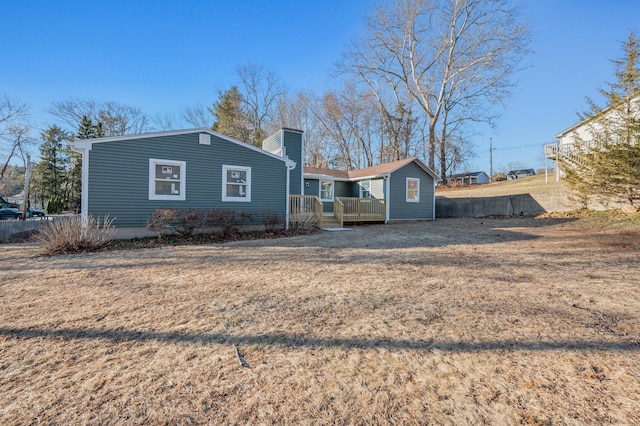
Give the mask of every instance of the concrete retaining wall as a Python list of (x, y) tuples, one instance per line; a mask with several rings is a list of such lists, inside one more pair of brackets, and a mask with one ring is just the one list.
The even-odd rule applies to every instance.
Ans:
[(569, 200), (566, 194), (558, 194), (538, 196), (534, 194), (515, 194), (511, 195), (488, 197), (476, 197), (456, 198), (436, 197), (436, 217), (474, 217), (497, 216), (526, 215), (534, 215), (547, 212), (572, 210), (576, 208), (575, 203)]

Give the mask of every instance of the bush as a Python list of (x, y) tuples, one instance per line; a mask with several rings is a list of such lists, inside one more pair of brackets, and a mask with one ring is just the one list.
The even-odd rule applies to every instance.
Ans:
[(149, 217), (146, 224), (147, 229), (154, 231), (167, 231), (185, 237), (192, 235), (195, 229), (206, 224), (206, 215), (200, 211), (195, 209), (157, 209)]
[(43, 225), (39, 231), (39, 233), (32, 238), (42, 246), (46, 254), (53, 255), (96, 250), (108, 245), (116, 230), (112, 225), (113, 220), (106, 215), (102, 221), (98, 218), (90, 216), (84, 222), (82, 216), (71, 216), (58, 218)]
[(266, 232), (275, 233), (285, 228), (285, 220), (284, 216), (280, 213), (269, 210), (265, 210), (262, 214), (263, 220), (263, 225)]
[(190, 237), (197, 228), (206, 227), (215, 227), (219, 228), (222, 235), (228, 238), (238, 235), (240, 226), (251, 222), (254, 217), (250, 214), (242, 211), (223, 209), (203, 210), (189, 209), (157, 209), (149, 217), (146, 225), (147, 229), (154, 231), (166, 231), (184, 237)]
[(209, 211), (207, 217), (207, 225), (211, 226), (220, 227), (222, 235), (226, 238), (234, 237), (238, 235), (240, 226), (249, 223), (253, 220), (253, 215), (243, 211), (223, 209), (214, 209)]
[(318, 221), (316, 216), (312, 214), (306, 215), (298, 215), (298, 220), (291, 222), (289, 228), (292, 233), (309, 233), (314, 231), (318, 229)]

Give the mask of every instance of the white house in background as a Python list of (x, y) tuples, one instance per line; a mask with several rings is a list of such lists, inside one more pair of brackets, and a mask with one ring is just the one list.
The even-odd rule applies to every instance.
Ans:
[[(624, 115), (620, 108), (627, 105), (626, 101), (622, 101), (616, 106), (611, 106), (603, 110), (598, 114), (588, 118), (578, 123), (559, 133), (555, 136), (558, 142), (550, 144), (544, 146), (545, 154), (546, 158), (555, 162), (555, 168), (556, 182), (563, 173), (559, 164), (562, 160), (570, 164), (577, 164), (582, 163), (581, 152), (597, 144), (598, 140), (593, 140), (593, 134), (602, 130), (602, 120), (614, 123), (618, 120), (622, 120)], [(640, 114), (640, 94), (638, 94), (631, 99), (631, 108)]]
[(488, 175), (483, 171), (476, 172), (470, 172), (451, 175), (448, 179), (450, 184), (469, 185), (489, 183), (490, 179)]
[(514, 180), (520, 178), (531, 176), (533, 176), (536, 174), (534, 169), (522, 169), (520, 170), (513, 170), (508, 172), (507, 175), (507, 180)]

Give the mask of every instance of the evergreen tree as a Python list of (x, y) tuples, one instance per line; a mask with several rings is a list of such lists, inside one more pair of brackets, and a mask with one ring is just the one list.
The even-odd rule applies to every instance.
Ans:
[(607, 89), (599, 90), (607, 102), (603, 109), (589, 99), (590, 110), (582, 117), (589, 125), (590, 141), (577, 140), (582, 160), (581, 164), (575, 165), (565, 164), (568, 182), (584, 201), (594, 197), (600, 200), (627, 203), (640, 212), (640, 69), (639, 65), (640, 40), (630, 33), (627, 41), (623, 43), (623, 57), (612, 61), (615, 69), (613, 83), (607, 83)]
[(229, 90), (219, 93), (219, 100), (213, 104), (213, 108), (208, 108), (214, 118), (214, 122), (212, 129), (225, 135), (250, 144), (252, 132), (248, 113), (243, 110), (243, 97), (236, 86), (232, 86)]
[[(68, 154), (70, 158), (70, 167), (68, 171), (69, 191), (67, 199), (67, 208), (72, 211), (79, 211), (81, 204), (82, 163), (82, 158), (80, 154), (68, 148)], [(94, 123), (90, 117), (84, 115), (81, 119), (76, 137), (79, 139), (88, 139), (104, 137), (104, 130), (101, 122)]]
[(49, 200), (58, 198), (64, 201), (68, 195), (69, 183), (67, 177), (67, 169), (70, 163), (70, 156), (67, 150), (65, 150), (63, 143), (69, 139), (69, 135), (56, 125), (52, 125), (42, 133), (43, 142), (40, 148), (40, 154), (41, 160), (34, 169), (34, 185), (39, 193), (35, 192), (40, 198), (43, 204), (47, 204)]

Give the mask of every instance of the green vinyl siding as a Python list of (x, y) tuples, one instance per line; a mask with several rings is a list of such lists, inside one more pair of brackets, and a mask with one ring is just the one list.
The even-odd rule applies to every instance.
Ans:
[(301, 187), (303, 179), (303, 164), (302, 141), (302, 132), (287, 129), (283, 129), (281, 133), (285, 150), (286, 157), (295, 162), (296, 164), (295, 168), (290, 171), (290, 194), (295, 195), (300, 195), (304, 193)]
[(315, 179), (305, 179), (304, 182), (304, 195), (312, 195), (319, 196), (319, 181)]
[[(246, 211), (255, 214), (258, 222), (263, 211), (271, 211), (284, 214), (286, 210), (286, 169), (284, 161), (212, 135), (210, 145), (200, 145), (197, 132), (189, 134), (173, 135), (95, 143), (89, 152), (88, 213), (95, 216), (102, 216), (106, 214), (115, 219), (114, 224), (119, 227), (144, 226), (149, 215), (155, 210), (161, 208), (184, 208), (207, 209), (220, 208)], [(164, 200), (149, 200), (149, 158), (186, 162), (186, 201)], [(251, 167), (251, 202), (222, 202), (222, 165)]]
[[(418, 165), (414, 162), (410, 162), (403, 167), (392, 173), (390, 177), (390, 207), (389, 220), (403, 220), (434, 219), (434, 181), (432, 176), (427, 173)], [(420, 179), (419, 190), (419, 202), (406, 202), (406, 177)]]
[(334, 197), (349, 197), (350, 195), (350, 189), (351, 185), (349, 182), (341, 181), (335, 181), (334, 184)]

